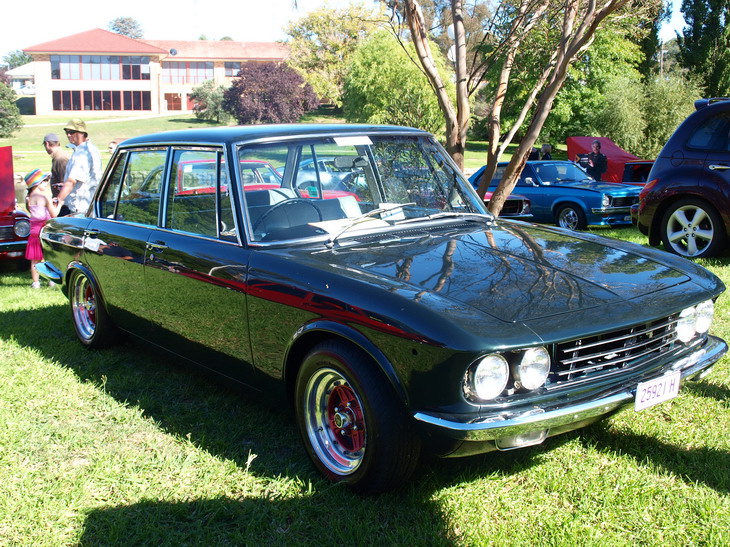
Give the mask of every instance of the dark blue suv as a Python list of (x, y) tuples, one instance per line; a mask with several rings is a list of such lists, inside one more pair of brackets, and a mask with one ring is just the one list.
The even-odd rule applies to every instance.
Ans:
[(632, 218), (641, 232), (649, 237), (649, 243), (654, 246), (663, 243), (665, 249), (681, 256), (699, 258), (719, 255), (726, 250), (730, 225), (730, 98), (696, 100), (696, 109), (676, 130), (662, 149), (649, 174), (648, 181), (640, 194), (639, 204), (632, 209)]

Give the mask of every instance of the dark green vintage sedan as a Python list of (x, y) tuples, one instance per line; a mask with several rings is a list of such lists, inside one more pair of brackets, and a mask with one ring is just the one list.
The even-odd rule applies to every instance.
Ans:
[[(41, 233), (46, 262), (39, 267), (46, 277), (60, 283), (70, 302), (70, 314), (80, 341), (90, 348), (114, 343), (120, 333), (132, 334), (278, 402), (290, 401), (305, 447), (317, 467), (333, 481), (345, 483), (361, 493), (373, 493), (395, 487), (410, 476), (423, 448), (446, 458), (534, 445), (553, 435), (583, 427), (630, 404), (638, 411), (676, 396), (682, 383), (706, 374), (727, 349), (725, 342), (709, 334), (715, 301), (725, 288), (710, 272), (677, 256), (562, 229), (494, 219), (444, 150), (430, 134), (411, 128), (356, 125), (281, 125), (169, 132), (128, 139), (117, 148), (87, 214), (50, 220)], [(335, 185), (316, 172), (319, 157), (327, 157), (342, 175)], [(269, 165), (278, 175), (263, 178), (247, 177), (252, 165)]]

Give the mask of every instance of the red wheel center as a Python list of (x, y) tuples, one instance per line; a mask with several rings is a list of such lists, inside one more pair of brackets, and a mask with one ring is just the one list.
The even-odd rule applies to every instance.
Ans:
[(362, 410), (353, 391), (349, 386), (342, 385), (334, 388), (330, 394), (328, 404), (328, 420), (329, 426), (337, 441), (344, 449), (353, 452), (363, 449), (365, 438), (365, 430)]
[(87, 287), (84, 292), (84, 306), (88, 317), (91, 322), (95, 324), (95, 302), (93, 290), (91, 287)]

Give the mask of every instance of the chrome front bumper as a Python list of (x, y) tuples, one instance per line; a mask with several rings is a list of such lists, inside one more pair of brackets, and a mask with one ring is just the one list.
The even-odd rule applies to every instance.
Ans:
[[(614, 393), (606, 393), (593, 400), (579, 402), (545, 410), (538, 408), (523, 410), (510, 414), (508, 410), (496, 416), (478, 419), (466, 422), (460, 422), (421, 412), (415, 413), (414, 418), (431, 432), (458, 441), (473, 441), (477, 444), (485, 442), (485, 447), (466, 450), (457, 450), (458, 455), (478, 453), (498, 449), (509, 449), (538, 444), (548, 437), (580, 428), (611, 414), (634, 401), (636, 394), (636, 385), (630, 388), (620, 388)], [(687, 356), (680, 359), (667, 369), (663, 370), (662, 374), (679, 370), (683, 381), (706, 375), (713, 364), (719, 360), (728, 350), (727, 344), (721, 339), (710, 336), (705, 344)], [(644, 377), (642, 381), (651, 380)]]

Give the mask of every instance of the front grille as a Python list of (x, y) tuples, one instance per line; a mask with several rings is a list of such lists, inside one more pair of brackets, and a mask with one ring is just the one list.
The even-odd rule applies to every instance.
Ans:
[(523, 200), (514, 200), (507, 199), (504, 204), (502, 210), (500, 214), (502, 215), (511, 214), (518, 214), (522, 213), (523, 207)]
[(13, 225), (9, 225), (11, 226), (0, 226), (0, 240), (10, 240), (14, 239)]
[(628, 207), (639, 202), (638, 196), (628, 196), (624, 197), (614, 197), (612, 201), (612, 207)]
[(615, 371), (629, 369), (639, 366), (651, 358), (671, 349), (677, 344), (676, 329), (678, 313), (662, 319), (599, 335), (558, 344), (555, 353), (556, 364), (551, 373), (550, 384), (561, 384), (583, 380), (591, 380), (609, 375)]

